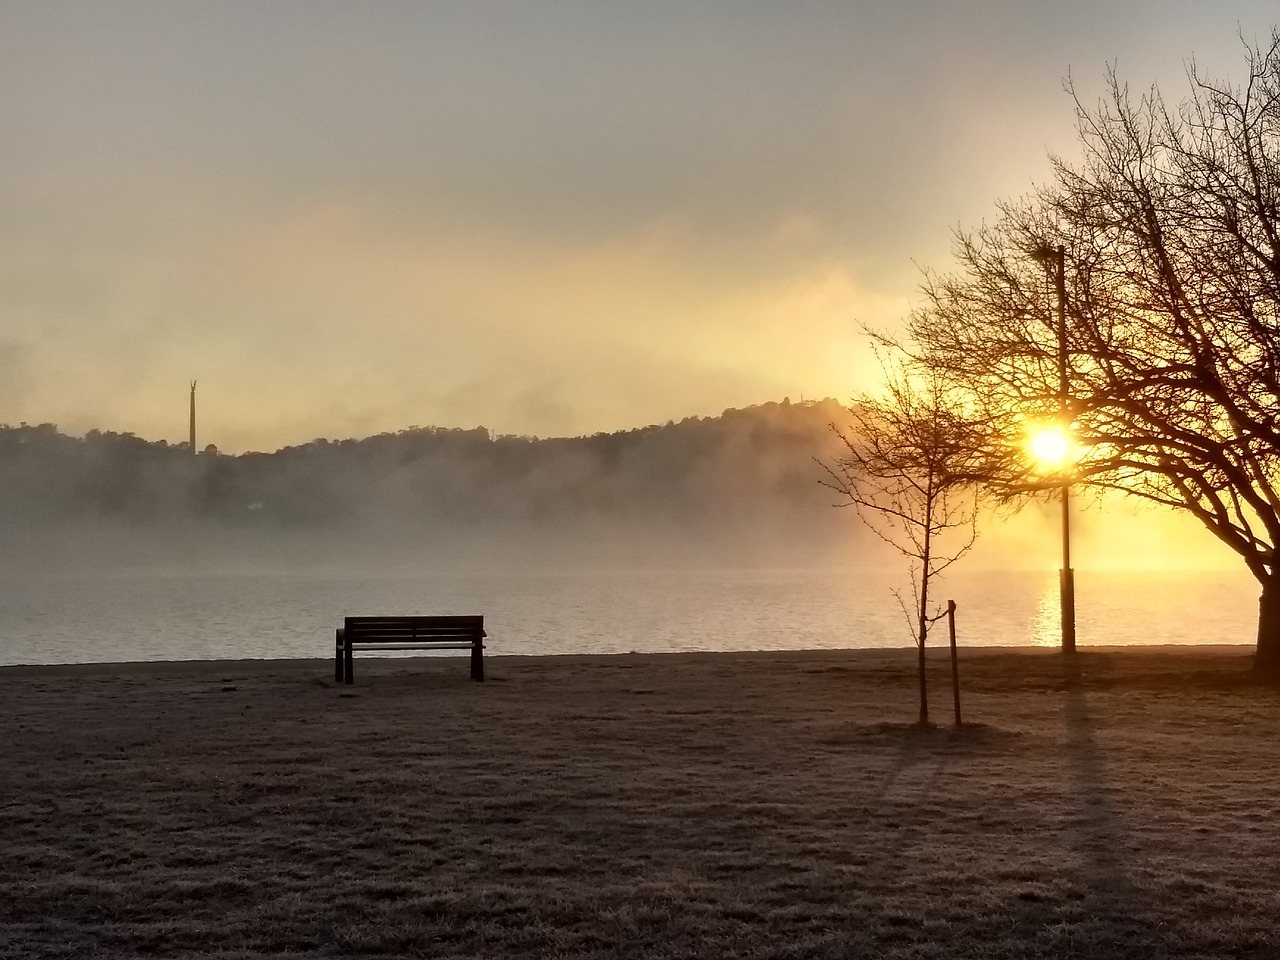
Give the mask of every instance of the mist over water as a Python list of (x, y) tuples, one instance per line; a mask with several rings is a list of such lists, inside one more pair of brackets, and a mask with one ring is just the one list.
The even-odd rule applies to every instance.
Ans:
[[(330, 656), (334, 631), (346, 614), (475, 613), (485, 615), (492, 655), (807, 649), (910, 646), (912, 632), (893, 592), (911, 597), (905, 569), (892, 557), (877, 553), (874, 561), (833, 553), (805, 558), (801, 550), (779, 550), (771, 560), (766, 551), (673, 541), (665, 549), (584, 543), (538, 544), (499, 538), (444, 550), (389, 550), (332, 539), (305, 538), (243, 546), (240, 555), (171, 542), (129, 555), (113, 544), (118, 563), (103, 563), (104, 541), (54, 566), (8, 565), (0, 576), (6, 601), (0, 609), (0, 663), (32, 663)], [(1248, 577), (1232, 569), (1140, 571), (1077, 570), (1079, 644), (1248, 643), (1253, 635), (1257, 593)], [(937, 583), (934, 596), (958, 602), (959, 641), (963, 646), (1058, 644), (1057, 569), (994, 570), (960, 566)], [(946, 644), (941, 623), (930, 643)]]
[[(774, 404), (620, 434), (546, 441), (434, 428), (237, 457), (201, 455), (123, 435), (63, 436), (49, 426), (0, 429), (0, 663), (328, 656), (342, 616), (378, 614), (482, 614), (491, 635), (491, 655), (910, 646), (914, 636), (894, 594), (912, 595), (906, 561), (865, 531), (852, 509), (835, 509), (819, 461), (840, 453), (829, 425), (843, 408), (824, 402)], [(1258, 590), (1238, 562), (1187, 519), (1082, 499), (1073, 507), (1079, 643), (1252, 643)], [(1057, 644), (1058, 518), (1053, 504), (981, 518), (978, 547), (934, 585), (932, 597), (958, 601), (960, 642), (969, 645)]]

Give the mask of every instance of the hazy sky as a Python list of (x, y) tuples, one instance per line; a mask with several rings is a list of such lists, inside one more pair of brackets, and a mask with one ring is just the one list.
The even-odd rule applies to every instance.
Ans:
[(1180, 96), (1188, 55), (1213, 76), (1241, 77), (1241, 40), (1267, 40), (1280, 8), (1273, 0), (967, 0), (456, 2), (63, 2), (0, 2), (0, 423), (53, 421), (70, 433), (97, 427), (184, 440), (188, 380), (199, 379), (200, 441), (236, 451), (432, 424), (560, 436), (631, 427), (789, 397), (848, 396), (875, 380), (858, 322), (890, 327), (914, 301), (919, 265), (948, 266), (951, 229), (992, 217), (996, 199), (1019, 195), (1047, 175), (1047, 152), (1074, 155), (1072, 104), (1061, 87), (1068, 70), (1091, 99), (1109, 61), (1138, 89), (1155, 81)]

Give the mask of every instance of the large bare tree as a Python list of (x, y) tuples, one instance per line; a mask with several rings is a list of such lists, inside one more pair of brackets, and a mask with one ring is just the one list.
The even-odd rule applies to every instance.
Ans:
[(920, 359), (939, 375), (963, 385), (999, 416), (998, 446), (1012, 451), (1027, 420), (1060, 415), (1059, 331), (1054, 290), (1032, 252), (1056, 251), (1065, 300), (1068, 413), (1083, 451), (1075, 481), (1115, 489), (1190, 513), (1237, 554), (1261, 586), (1255, 668), (1280, 673), (1280, 379), (1280, 34), (1264, 47), (1244, 47), (1247, 74), (1239, 84), (1209, 82), (1190, 64), (1187, 95), (1171, 107), (1156, 88), (1136, 97), (1110, 72), (1105, 98), (1091, 106), (1076, 98), (1081, 159), (1055, 161), (1052, 181), (1021, 201), (1005, 204), (995, 224), (957, 238), (959, 271), (926, 279), (926, 303), (910, 320), (910, 334)]

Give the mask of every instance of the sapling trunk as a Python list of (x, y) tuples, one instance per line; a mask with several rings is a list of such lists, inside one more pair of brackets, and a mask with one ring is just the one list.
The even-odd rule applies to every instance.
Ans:
[(959, 683), (955, 612), (956, 614), (956, 604), (954, 600), (949, 600), (947, 610), (953, 696), (954, 714), (954, 722), (956, 727), (962, 726), (961, 713), (960, 688)]
[(928, 713), (926, 667), (926, 643), (928, 628), (928, 593), (931, 564), (931, 540), (933, 513), (932, 476), (930, 476), (929, 490), (930, 494), (926, 499), (926, 506), (922, 553), (922, 566), (918, 616), (918, 677), (920, 702), (919, 707), (919, 724), (928, 724)]

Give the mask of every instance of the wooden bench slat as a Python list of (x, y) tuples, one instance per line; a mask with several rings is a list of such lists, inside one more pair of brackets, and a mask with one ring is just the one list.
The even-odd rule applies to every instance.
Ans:
[(434, 643), (429, 646), (425, 646), (421, 644), (406, 644), (369, 642), (360, 649), (367, 650), (429, 650), (433, 649), (452, 650), (469, 650), (474, 647), (474, 643)]
[(377, 635), (388, 634), (421, 635), (425, 636), (454, 634), (459, 635), (472, 635), (477, 632), (474, 628), (421, 626), (414, 628), (408, 628), (400, 626), (392, 627), (371, 627), (363, 625), (347, 627), (348, 632), (354, 635)]
[(384, 638), (410, 641), (415, 640), (426, 642), (442, 642), (454, 640), (471, 640), (475, 633), (455, 631), (411, 634), (412, 633), (387, 631), (375, 633), (354, 633), (346, 630), (345, 635), (351, 642), (375, 642)]
[(448, 621), (435, 621), (429, 618), (408, 618), (397, 620), (383, 620), (373, 621), (363, 618), (350, 617), (344, 619), (344, 625), (351, 630), (408, 630), (417, 629), (424, 630), (443, 629), (469, 631), (479, 631), (483, 629), (483, 617), (465, 618), (458, 618)]

